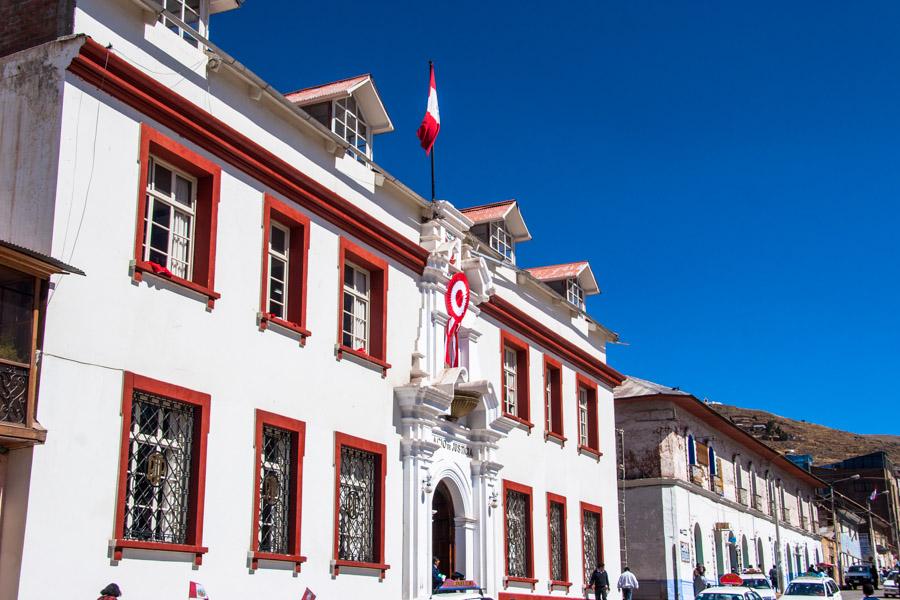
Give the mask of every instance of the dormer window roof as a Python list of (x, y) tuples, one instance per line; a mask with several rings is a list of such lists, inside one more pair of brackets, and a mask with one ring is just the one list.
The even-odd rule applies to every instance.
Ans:
[(472, 234), (508, 260), (514, 263), (515, 243), (531, 240), (531, 235), (526, 226), (517, 202), (513, 199), (499, 202), (462, 209), (460, 212), (470, 219), (474, 224), (471, 230)]
[(532, 268), (526, 269), (532, 276), (551, 287), (571, 304), (584, 311), (584, 300), (586, 296), (593, 295), (601, 293), (588, 261), (581, 261), (573, 263)]
[(372, 139), (374, 135), (393, 131), (393, 125), (379, 95), (372, 76), (367, 74), (318, 86), (307, 88), (286, 94), (286, 99), (303, 108), (314, 118), (350, 144), (356, 153), (372, 158)]

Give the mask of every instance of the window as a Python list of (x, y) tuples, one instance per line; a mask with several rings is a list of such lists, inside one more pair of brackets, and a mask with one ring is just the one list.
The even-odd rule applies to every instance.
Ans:
[(0, 264), (0, 422), (19, 424), (32, 428), (34, 419), (34, 401), (30, 399), (29, 385), (34, 375), (32, 368), (35, 347), (33, 341), (36, 336), (42, 291), (41, 280)]
[(205, 480), (206, 435), (208, 431), (210, 399), (208, 395), (126, 372), (124, 378), (122, 447), (119, 480), (119, 492), (115, 530), (114, 560), (121, 560), (123, 548), (154, 549), (193, 553), (197, 565), (206, 549), (201, 547)]
[(355, 566), (380, 570), (382, 578), (389, 566), (384, 563), (384, 486), (386, 474), (386, 449), (384, 445), (371, 442), (340, 433), (335, 433), (335, 480), (334, 575), (338, 574), (341, 566)]
[(567, 298), (568, 302), (579, 308), (583, 308), (584, 304), (584, 293), (583, 289), (576, 278), (569, 278), (566, 283)]
[(546, 428), (546, 435), (557, 439), (565, 442), (563, 423), (563, 413), (561, 381), (561, 367), (559, 363), (545, 356), (544, 361), (544, 393)]
[(212, 308), (219, 295), (214, 290), (216, 226), (219, 193), (220, 167), (168, 138), (143, 123), (141, 129), (141, 166), (134, 268), (133, 278), (139, 282), (145, 273), (168, 279), (205, 297), (208, 307)]
[(503, 221), (494, 221), (489, 224), (489, 246), (507, 259), (511, 259), (513, 254), (513, 244), (512, 237), (506, 228)]
[(595, 567), (604, 561), (602, 530), (602, 507), (582, 502), (581, 505), (583, 561), (584, 581), (586, 585)]
[(597, 394), (597, 387), (595, 383), (578, 374), (577, 379), (579, 438), (579, 449), (599, 455), (599, 444)]
[[(208, 18), (208, 8), (206, 0), (163, 0), (166, 10), (177, 17), (197, 33), (206, 36), (205, 24)], [(183, 29), (174, 22), (160, 14), (159, 22), (163, 23), (166, 27), (196, 47), (198, 43), (189, 31)]]
[(534, 427), (530, 420), (528, 382), (529, 373), (528, 344), (506, 332), (501, 332), (502, 374), (502, 391), (504, 416), (511, 418), (528, 427)]
[(265, 329), (269, 322), (300, 334), (302, 344), (310, 333), (305, 327), (307, 258), (309, 241), (309, 219), (286, 204), (266, 194), (264, 201), (263, 229), (264, 233), (262, 274), (263, 284), (261, 293), (260, 326)]
[(344, 352), (360, 357), (381, 367), (383, 375), (390, 366), (385, 362), (386, 350), (387, 263), (383, 260), (341, 238), (340, 268), (341, 276), (341, 306), (339, 330), (339, 360)]
[(257, 569), (259, 560), (293, 562), (296, 573), (300, 571), (300, 566), (306, 559), (300, 553), (301, 528), (302, 466), (305, 443), (305, 423), (257, 409), (255, 440), (256, 453), (253, 540), (251, 551), (251, 569)]
[(505, 520), (505, 543), (506, 573), (507, 579), (513, 581), (528, 582), (534, 584), (537, 580), (533, 578), (532, 491), (530, 487), (503, 481)]
[(369, 135), (369, 129), (363, 118), (355, 98), (351, 96), (334, 102), (333, 131), (340, 137), (349, 143), (358, 161), (363, 162), (360, 157), (363, 156), (371, 158), (371, 145)]
[(547, 493), (548, 540), (549, 552), (550, 575), (551, 585), (569, 586), (568, 573), (566, 522), (566, 501), (564, 497), (551, 493)]

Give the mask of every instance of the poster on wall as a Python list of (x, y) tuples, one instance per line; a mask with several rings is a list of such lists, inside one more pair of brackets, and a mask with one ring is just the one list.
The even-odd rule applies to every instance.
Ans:
[(691, 555), (690, 546), (686, 541), (681, 541), (680, 543), (681, 561), (689, 563), (691, 562)]

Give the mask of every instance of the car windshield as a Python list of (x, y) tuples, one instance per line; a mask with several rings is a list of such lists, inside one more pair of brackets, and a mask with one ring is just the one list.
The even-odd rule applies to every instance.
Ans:
[(767, 579), (763, 578), (744, 578), (744, 585), (747, 587), (757, 589), (772, 589)]
[(850, 572), (861, 572), (868, 573), (870, 569), (869, 568), (869, 567), (858, 565), (860, 566), (851, 566), (849, 569)]
[(798, 582), (793, 582), (787, 587), (786, 595), (809, 596), (825, 596), (825, 586), (820, 583)]
[(712, 593), (704, 592), (698, 595), (698, 600), (745, 600), (744, 595), (739, 593), (729, 594), (731, 593)]

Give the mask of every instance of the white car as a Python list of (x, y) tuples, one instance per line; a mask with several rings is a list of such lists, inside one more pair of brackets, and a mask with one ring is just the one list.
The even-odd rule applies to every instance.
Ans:
[(794, 579), (789, 583), (784, 593), (781, 597), (781, 600), (809, 600), (814, 597), (823, 598), (830, 598), (833, 600), (842, 600), (842, 595), (840, 589), (834, 581), (834, 580), (828, 577), (808, 576), (802, 576)]
[(761, 600), (761, 596), (753, 589), (743, 586), (714, 586), (706, 589), (696, 596), (696, 600)]
[(883, 593), (885, 597), (900, 597), (900, 590), (898, 590), (898, 584), (900, 584), (900, 572), (896, 571), (891, 571), (883, 581)]
[(765, 600), (776, 600), (776, 591), (772, 588), (771, 583), (767, 576), (761, 573), (744, 573), (739, 576), (743, 579), (743, 586), (752, 589)]

